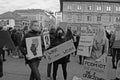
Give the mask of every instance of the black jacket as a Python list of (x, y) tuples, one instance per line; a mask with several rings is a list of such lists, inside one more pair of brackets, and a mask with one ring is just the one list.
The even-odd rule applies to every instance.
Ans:
[(29, 60), (26, 58), (27, 50), (26, 46), (26, 42), (25, 39), (31, 37), (40, 36), (39, 32), (33, 31), (29, 31), (24, 37), (21, 43), (20, 48), (21, 51), (25, 58), (25, 63), (27, 64), (32, 61), (35, 60), (40, 60), (40, 58), (36, 58)]

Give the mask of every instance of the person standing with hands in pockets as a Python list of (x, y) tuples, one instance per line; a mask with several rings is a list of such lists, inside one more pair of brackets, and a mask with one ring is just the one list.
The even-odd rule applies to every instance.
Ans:
[[(42, 57), (31, 58), (33, 59), (28, 60), (27, 56), (26, 55), (28, 54), (27, 51), (25, 39), (31, 37), (40, 36), (41, 30), (39, 26), (39, 25), (38, 21), (31, 21), (30, 26), (30, 31), (27, 33), (25, 35), (23, 39), (21, 44), (20, 49), (22, 53), (25, 57), (25, 61), (27, 65), (28, 64), (31, 70), (30, 79), (28, 80), (41, 80), (41, 75), (40, 77), (39, 69), (38, 69), (41, 58)], [(33, 49), (32, 51), (34, 51)]]

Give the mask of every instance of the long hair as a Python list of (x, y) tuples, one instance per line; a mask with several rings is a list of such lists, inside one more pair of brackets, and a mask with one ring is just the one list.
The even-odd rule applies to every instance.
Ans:
[(71, 30), (68, 28), (65, 36), (66, 40), (68, 40), (73, 39), (73, 35)]
[(62, 37), (65, 33), (63, 29), (59, 27), (56, 29), (56, 37), (59, 39), (61, 39), (61, 35)]
[(96, 38), (94, 38), (97, 43), (104, 44), (105, 43), (105, 39), (107, 39), (106, 36), (106, 34), (103, 26), (100, 26), (97, 31), (95, 37)]

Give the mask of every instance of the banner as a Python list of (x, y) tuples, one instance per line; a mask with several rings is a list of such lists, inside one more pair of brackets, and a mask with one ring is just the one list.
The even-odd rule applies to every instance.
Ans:
[(48, 63), (54, 62), (55, 61), (63, 57), (67, 56), (67, 55), (72, 53), (75, 52), (75, 47), (72, 40), (70, 40), (57, 46), (53, 48), (46, 51), (45, 50), (46, 57), (48, 61)]
[(45, 31), (47, 32), (43, 32), (43, 35), (45, 48), (46, 50), (50, 45), (50, 40), (49, 31)]
[(82, 68), (80, 73), (81, 75), (82, 80), (107, 80), (107, 65), (105, 63), (97, 62), (89, 60), (85, 60), (84, 63), (81, 68)]
[(34, 37), (26, 38), (27, 54), (28, 53), (26, 56), (29, 60), (34, 58), (42, 56), (42, 52), (41, 41), (41, 37), (39, 36)]

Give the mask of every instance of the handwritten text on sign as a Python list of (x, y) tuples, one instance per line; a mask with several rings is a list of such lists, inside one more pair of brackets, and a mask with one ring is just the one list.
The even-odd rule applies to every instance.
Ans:
[(94, 35), (88, 35), (90, 36), (85, 35), (87, 36), (81, 36), (78, 47), (77, 51), (77, 55), (80, 55), (90, 57), (91, 56), (91, 52), (92, 48)]
[(82, 68), (83, 68), (81, 72), (81, 76), (83, 80), (106, 80), (107, 78), (107, 68), (106, 64), (99, 62), (89, 61), (91, 60), (87, 61), (89, 60), (85, 60)]
[(68, 41), (53, 48), (45, 52), (47, 59), (49, 63), (53, 62), (69, 54), (75, 52), (75, 48), (72, 40), (70, 40)]

